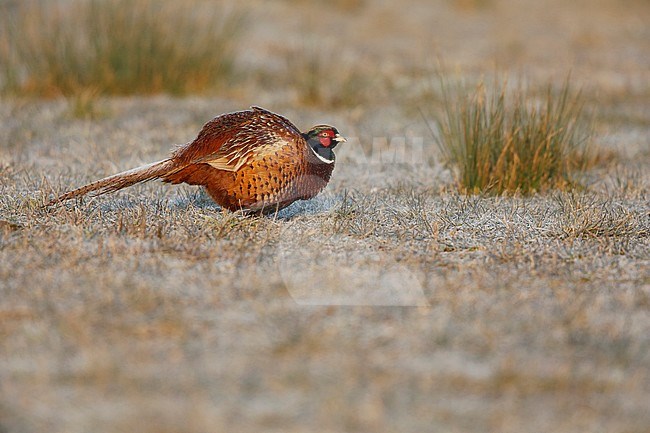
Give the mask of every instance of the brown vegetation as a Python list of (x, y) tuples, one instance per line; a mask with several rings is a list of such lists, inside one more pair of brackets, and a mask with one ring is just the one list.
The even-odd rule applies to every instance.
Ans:
[[(0, 432), (99, 432), (137, 431), (174, 432), (440, 431), (461, 432), (647, 432), (650, 425), (650, 235), (650, 134), (648, 72), (647, 2), (589, 1), (338, 1), (330, 9), (313, 0), (253, 1), (247, 7), (248, 22), (235, 42), (231, 73), (216, 76), (229, 85), (198, 96), (114, 97), (91, 86), (69, 99), (33, 97), (64, 92), (48, 90), (20, 75), (0, 103)], [(583, 89), (584, 105), (594, 113), (593, 160), (580, 175), (579, 188), (561, 192), (554, 184), (530, 194), (463, 194), (444, 165), (421, 111), (444, 109), (442, 95), (430, 86), (437, 56), (455, 68), (441, 71), (473, 85), (497, 66), (505, 77), (523, 77), (533, 92), (547, 83), (558, 89), (571, 70), (571, 89)], [(190, 141), (204, 122), (219, 113), (245, 108), (254, 103), (286, 115), (302, 128), (324, 122), (335, 124), (351, 140), (340, 147), (332, 180), (323, 194), (308, 202), (296, 203), (273, 218), (249, 218), (219, 210), (200, 190), (154, 183), (49, 209), (42, 206), (53, 194), (108, 174), (167, 156), (174, 144)], [(318, 67), (308, 70), (310, 52), (293, 59), (303, 41), (319, 40)], [(180, 16), (210, 17), (184, 2), (167, 5)], [(363, 81), (348, 94), (338, 92), (349, 76)], [(31, 7), (31, 2), (0, 0), (1, 8)], [(525, 98), (526, 105), (547, 95), (532, 92)], [(171, 20), (163, 25), (186, 36)], [(0, 38), (0, 52), (7, 53), (6, 39)], [(34, 21), (45, 17), (34, 9)]]

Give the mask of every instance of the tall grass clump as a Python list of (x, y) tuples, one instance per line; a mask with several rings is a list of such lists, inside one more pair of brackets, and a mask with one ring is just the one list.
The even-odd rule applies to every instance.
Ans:
[(227, 9), (219, 2), (192, 0), (177, 2), (170, 0), (22, 0), (16, 2), (0, 0), (0, 87), (5, 93), (26, 94), (41, 96), (71, 95), (90, 91), (102, 94), (148, 94), (162, 92), (176, 94), (201, 91), (218, 86), (231, 78), (238, 35), (244, 26), (242, 13)]
[(515, 192), (527, 194), (551, 188), (566, 189), (575, 186), (571, 174), (587, 168), (591, 129), (591, 124), (584, 115), (584, 105), (581, 93), (572, 91), (568, 78), (558, 91), (549, 85), (542, 97), (536, 97), (522, 86), (509, 91), (506, 82), (496, 82), (490, 90), (483, 81), (472, 90), (461, 84), (451, 84), (442, 78), (442, 109), (435, 118), (437, 128), (436, 141), (446, 161), (456, 168), (459, 187), (467, 193), (496, 193)]

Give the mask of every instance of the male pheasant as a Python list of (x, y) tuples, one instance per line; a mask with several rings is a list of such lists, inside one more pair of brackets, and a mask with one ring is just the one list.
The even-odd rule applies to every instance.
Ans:
[(178, 148), (169, 158), (104, 178), (64, 194), (50, 201), (48, 205), (54, 204), (90, 193), (97, 195), (113, 192), (132, 185), (155, 179), (174, 184), (184, 183), (203, 186), (207, 192), (219, 205), (232, 211), (242, 210), (248, 213), (271, 213), (283, 208), (297, 200), (309, 199), (317, 195), (328, 183), (335, 164), (334, 147), (345, 140), (333, 126), (319, 124), (303, 134), (286, 118), (259, 107), (254, 106), (247, 110), (223, 114), (206, 123), (193, 141)]

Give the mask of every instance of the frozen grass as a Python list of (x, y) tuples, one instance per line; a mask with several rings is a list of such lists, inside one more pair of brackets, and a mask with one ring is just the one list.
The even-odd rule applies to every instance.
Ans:
[[(469, 431), (590, 431), (641, 432), (650, 423), (647, 391), (650, 337), (648, 281), (650, 239), (649, 178), (642, 161), (624, 164), (592, 181), (588, 190), (521, 197), (460, 194), (434, 167), (339, 161), (331, 185), (317, 199), (292, 205), (275, 218), (249, 218), (222, 212), (197, 189), (150, 183), (114, 194), (46, 209), (41, 206), (51, 193), (167, 154), (170, 143), (188, 140), (202, 123), (186, 113), (196, 110), (207, 115), (237, 108), (222, 101), (159, 99), (151, 100), (111, 100), (109, 114), (90, 123), (69, 118), (64, 101), (23, 105), (3, 104), (2, 134), (11, 138), (13, 148), (1, 148), (0, 185), (0, 372), (4, 393), (0, 406), (3, 428), (8, 431), (286, 431), (425, 431), (431, 429)], [(313, 123), (319, 114), (290, 115), (300, 125)]]
[(195, 1), (183, 2), (144, 0), (89, 0), (54, 1), (27, 0), (19, 2), (0, 1), (0, 84), (3, 92), (51, 96), (93, 92), (113, 94), (146, 94), (162, 92), (177, 94), (212, 89), (231, 80), (237, 37), (243, 27), (243, 14), (227, 8), (221, 3)]
[(583, 112), (583, 100), (580, 93), (573, 92), (568, 79), (559, 91), (555, 91), (549, 86), (542, 100), (537, 102), (533, 100), (531, 92), (525, 89), (508, 90), (507, 82), (499, 82), (497, 78), (491, 87), (482, 82), (472, 91), (468, 91), (467, 86), (460, 84), (452, 84), (445, 78), (441, 78), (443, 112), (434, 119), (439, 132), (434, 135), (446, 161), (457, 169), (459, 188), (469, 193), (488, 192), (493, 193), (516, 192), (526, 194), (543, 191), (551, 188), (566, 189), (575, 186), (574, 175), (587, 168), (587, 164), (590, 160), (589, 151), (591, 127)]
[[(340, 7), (309, 0), (255, 2), (251, 24), (242, 39), (251, 77), (263, 69), (268, 80), (250, 80), (224, 97), (95, 98), (93, 89), (78, 98), (39, 100), (8, 97), (0, 101), (0, 432), (284, 432), (413, 432), (646, 433), (650, 424), (650, 235), (650, 169), (647, 70), (647, 2), (589, 1), (482, 1), (336, 2)], [(460, 61), (468, 79), (492, 69), (495, 52), (515, 75), (519, 66), (545, 83), (551, 73), (560, 80), (571, 68), (597, 110), (595, 144), (614, 156), (586, 172), (579, 189), (526, 195), (462, 194), (436, 158), (435, 145), (418, 111), (431, 69), (421, 62), (433, 43), (450, 62)], [(351, 141), (337, 149), (337, 166), (328, 189), (314, 200), (296, 203), (273, 218), (246, 218), (221, 211), (195, 188), (150, 183), (107, 196), (42, 209), (46, 196), (114, 172), (165, 157), (174, 144), (188, 142), (211, 116), (255, 103), (279, 111), (303, 128), (322, 122), (334, 123)], [(283, 67), (287, 51), (305, 39), (306, 33), (323, 40), (325, 57), (339, 47), (343, 70), (323, 65), (321, 104), (300, 104), (293, 93), (293, 72)], [(373, 84), (360, 105), (333, 104), (349, 63)], [(398, 89), (397, 98), (385, 98), (384, 77)], [(401, 149), (417, 158), (384, 156)], [(579, 59), (579, 68), (566, 64), (566, 58)], [(363, 62), (380, 58), (381, 69)]]

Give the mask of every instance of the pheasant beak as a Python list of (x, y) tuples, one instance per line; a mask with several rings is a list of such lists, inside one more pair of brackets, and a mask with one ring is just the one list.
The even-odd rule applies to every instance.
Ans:
[(347, 141), (346, 138), (345, 138), (339, 134), (336, 134), (333, 140), (338, 143), (345, 142)]

